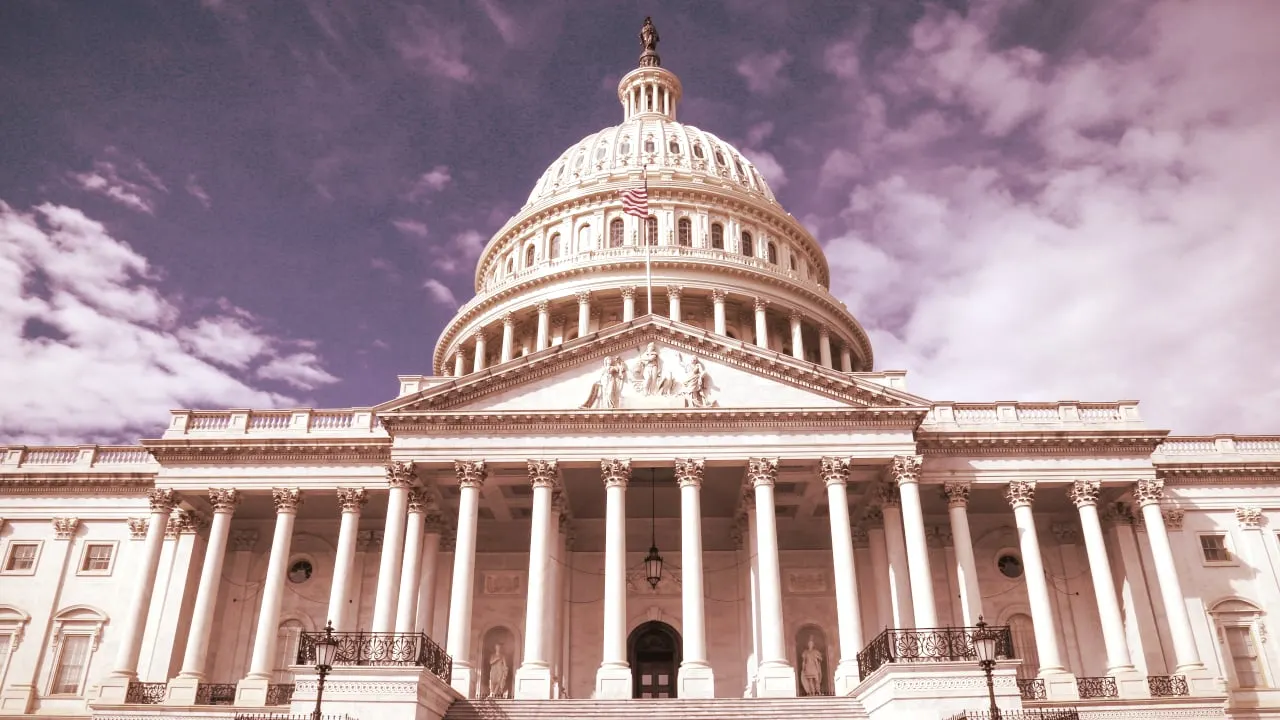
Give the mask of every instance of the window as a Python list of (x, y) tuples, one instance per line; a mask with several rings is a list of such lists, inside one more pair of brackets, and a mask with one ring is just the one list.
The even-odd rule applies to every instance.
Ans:
[(506, 264), (506, 275), (510, 276), (514, 271), (514, 258), (508, 256)]
[(550, 259), (554, 259), (559, 257), (561, 252), (561, 241), (559, 233), (554, 233), (551, 237), (549, 243), (549, 249), (548, 254)]
[(619, 146), (619, 153), (624, 156), (629, 155), (631, 150), (629, 137), (625, 137), (621, 139)]
[(1204, 533), (1199, 535), (1203, 562), (1207, 564), (1229, 564), (1235, 562), (1228, 547), (1225, 534)]
[(601, 162), (605, 158), (607, 151), (607, 144), (601, 143), (597, 149), (596, 154), (596, 160)]
[(677, 138), (673, 136), (669, 140), (669, 144), (668, 148), (670, 153), (674, 155), (680, 154), (680, 145)]
[(586, 156), (586, 152), (584, 151), (579, 153), (576, 159), (574, 164), (575, 170), (580, 170), (584, 162)]
[(734, 160), (734, 165), (738, 175), (740, 179), (747, 181), (747, 176), (739, 159), (735, 155)]
[(711, 226), (711, 247), (714, 249), (724, 249), (724, 232), (723, 225), (719, 223), (713, 223)]
[(581, 252), (592, 250), (591, 229), (589, 225), (584, 225), (578, 229), (578, 251)]
[(680, 246), (688, 247), (691, 246), (691, 221), (687, 218), (679, 218), (677, 225), (677, 241)]
[(1224, 636), (1230, 659), (1236, 686), (1240, 688), (1254, 688), (1263, 687), (1259, 655), (1251, 626), (1232, 626), (1224, 628)]
[(624, 240), (624, 221), (620, 218), (616, 218), (610, 222), (609, 243), (609, 247), (612, 248), (622, 247)]
[(651, 246), (656, 246), (658, 243), (658, 222), (656, 217), (650, 216), (645, 219), (645, 244)]
[(655, 142), (652, 136), (650, 136), (645, 138), (644, 142), (643, 147), (645, 153), (654, 153), (656, 150)]
[(14, 635), (8, 632), (0, 631), (0, 683), (2, 683), (5, 676), (5, 672), (13, 643)]
[(768, 262), (776, 265), (778, 262), (778, 252), (775, 243), (769, 242), (766, 249)]
[(50, 691), (51, 695), (80, 695), (91, 647), (91, 637), (83, 634), (69, 634), (62, 637)]
[(795, 272), (797, 268), (796, 261), (794, 256), (788, 256), (788, 266), (790, 271)]
[(741, 236), (741, 252), (744, 256), (751, 257), (754, 255), (753, 246), (753, 239), (750, 233), (744, 231)]
[(567, 166), (567, 162), (560, 164), (556, 176), (556, 182), (558, 183), (564, 175), (565, 170)]
[(704, 153), (703, 148), (700, 142), (695, 142), (692, 146), (692, 151), (694, 156), (699, 159), (703, 159), (705, 157)]
[(1023, 574), (1023, 567), (1021, 559), (1017, 556), (1013, 554), (1002, 554), (997, 560), (997, 569), (1003, 576), (1012, 579), (1020, 578)]
[(89, 543), (85, 547), (80, 569), (80, 573), (108, 574), (112, 568), (115, 546), (109, 543)]
[(26, 574), (33, 574), (38, 558), (40, 544), (35, 542), (10, 542), (3, 569), (5, 573)]
[(714, 153), (715, 159), (717, 164), (721, 166), (725, 166), (725, 160), (723, 154), (719, 148), (715, 148)]
[(529, 245), (526, 249), (524, 261), (524, 265), (526, 268), (534, 265), (536, 258), (536, 253), (535, 246)]
[(1239, 599), (1228, 599), (1216, 603), (1209, 611), (1217, 627), (1223, 663), (1228, 673), (1232, 687), (1243, 689), (1268, 687), (1266, 670), (1258, 646), (1258, 625), (1262, 613), (1259, 607), (1250, 602)]
[(313, 565), (309, 559), (302, 558), (296, 560), (289, 565), (287, 572), (287, 578), (290, 583), (297, 584), (304, 583), (312, 577), (314, 570)]
[(3, 685), (8, 661), (13, 655), (22, 639), (30, 619), (29, 615), (15, 607), (6, 605), (0, 605), (0, 685)]

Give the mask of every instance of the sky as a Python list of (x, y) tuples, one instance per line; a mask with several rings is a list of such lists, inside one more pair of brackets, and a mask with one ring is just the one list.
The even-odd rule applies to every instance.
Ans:
[(795, 2), (630, 2), (149, 0), (43, 2), (5, 0), (0, 12), (0, 441), (35, 443), (121, 442), (160, 434), (173, 408), (368, 407), (395, 396), (397, 374), (429, 374), (434, 341), (458, 305), (473, 296), (474, 262), (485, 242), (522, 204), (541, 173), (568, 145), (621, 119), (615, 83), (636, 64), (638, 26), (650, 14), (660, 32), (663, 63), (683, 80), (682, 120), (731, 141), (758, 165), (781, 201), (823, 244), (832, 268), (832, 289), (870, 332), (878, 369), (906, 369), (910, 391), (937, 400), (1140, 400), (1148, 424), (1180, 433), (1280, 433), (1280, 79), (1280, 3), (1269, 0), (1046, 0)]

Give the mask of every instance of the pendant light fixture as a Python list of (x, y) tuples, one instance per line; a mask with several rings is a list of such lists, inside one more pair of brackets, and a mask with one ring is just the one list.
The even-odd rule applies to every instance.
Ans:
[(662, 578), (663, 564), (663, 558), (659, 553), (656, 544), (656, 470), (651, 468), (651, 546), (644, 561), (646, 573), (646, 578), (651, 587), (656, 590)]

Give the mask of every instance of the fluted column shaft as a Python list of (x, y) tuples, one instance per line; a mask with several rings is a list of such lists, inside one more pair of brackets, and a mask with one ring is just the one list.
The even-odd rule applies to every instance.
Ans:
[(410, 633), (414, 631), (416, 624), (422, 565), (422, 556), (426, 516), (428, 504), (434, 500), (420, 488), (409, 489), (407, 519), (395, 617), (395, 633)]
[(802, 316), (797, 312), (793, 312), (790, 316), (791, 344), (791, 352), (793, 357), (800, 360), (804, 360), (805, 356), (803, 343)]
[(944, 485), (943, 493), (948, 503), (948, 511), (954, 546), (957, 576), (960, 587), (961, 614), (964, 626), (974, 626), (983, 615), (981, 592), (978, 584), (977, 573), (970, 527), (967, 516), (967, 506), (970, 490), (970, 484), (962, 482), (949, 482)]
[(151, 511), (143, 548), (143, 556), (140, 575), (133, 579), (133, 591), (120, 635), (121, 639), (113, 675), (132, 679), (136, 677), (144, 631), (153, 593), (168, 522), (175, 505), (174, 492), (168, 489), (152, 489), (148, 494)]
[(863, 645), (862, 630), (847, 492), (847, 484), (849, 477), (849, 461), (844, 458), (824, 457), (821, 462), (822, 477), (827, 489), (837, 612), (840, 658), (835, 674), (838, 694), (844, 695), (856, 686), (859, 674), (856, 657)]
[(455, 468), (460, 490), (456, 540), (451, 588), (446, 650), (453, 660), (452, 686), (465, 697), (470, 696), (473, 673), (471, 662), (471, 625), (474, 594), (475, 558), (480, 489), (487, 475), (484, 461), (456, 461)]
[(300, 491), (296, 489), (275, 488), (272, 493), (277, 513), (266, 577), (262, 587), (262, 601), (259, 612), (249, 672), (246, 677), (264, 680), (270, 678), (276, 654), (277, 636), (293, 531), (298, 507), (301, 501)]
[(185, 651), (180, 677), (203, 679), (208, 648), (229, 535), (232, 515), (240, 497), (235, 489), (212, 489), (208, 495), (214, 510), (194, 607), (192, 611), (188, 643)]
[(393, 462), (387, 466), (387, 479), (389, 487), (387, 507), (371, 631), (377, 633), (394, 632), (397, 615), (396, 611), (404, 550), (409, 491), (414, 481), (411, 463)]
[(712, 290), (713, 312), (713, 331), (717, 334), (723, 336), (727, 334), (727, 328), (725, 304), (726, 295), (725, 291), (718, 289)]
[(1173, 643), (1177, 674), (1200, 671), (1203, 667), (1193, 633), (1172, 550), (1159, 504), (1163, 493), (1163, 480), (1140, 481), (1135, 492), (1146, 529), (1166, 614), (1166, 618)]
[(764, 348), (768, 348), (768, 333), (766, 312), (767, 302), (757, 299), (754, 306), (755, 312), (755, 344), (760, 347)]
[(1105, 540), (1096, 504), (1101, 484), (1096, 481), (1081, 480), (1074, 482), (1069, 491), (1069, 496), (1078, 509), (1084, 542), (1097, 603), (1107, 661), (1107, 675), (1113, 675), (1135, 671), (1126, 642), (1125, 628), (1107, 553)]
[(340, 632), (351, 630), (349, 603), (351, 580), (354, 570), (359, 521), (362, 508), (367, 502), (367, 492), (361, 488), (338, 488), (337, 493), (341, 507), (341, 516), (334, 571), (327, 616), (327, 620), (333, 623), (335, 631)]
[(1005, 495), (1013, 509), (1019, 539), (1027, 591), (1040, 666), (1039, 675), (1065, 673), (1056, 634), (1056, 628), (1032, 506), (1035, 486), (1034, 482), (1014, 480), (1010, 483)]
[(550, 328), (550, 324), (549, 305), (547, 301), (542, 301), (537, 304), (537, 329), (535, 343), (535, 351), (540, 351), (545, 349), (549, 346)]
[(921, 456), (897, 456), (893, 459), (892, 472), (898, 486), (901, 505), (904, 537), (906, 548), (914, 617), (917, 628), (932, 628), (937, 626), (936, 609), (925, 528), (918, 481), (922, 460)]

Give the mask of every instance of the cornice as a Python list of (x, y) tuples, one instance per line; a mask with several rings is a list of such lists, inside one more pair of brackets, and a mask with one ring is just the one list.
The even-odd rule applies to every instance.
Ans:
[(1253, 484), (1262, 484), (1280, 482), (1280, 463), (1271, 462), (1251, 463), (1225, 463), (1221, 462), (1183, 463), (1156, 463), (1156, 476), (1166, 481), (1166, 484), (1175, 486), (1214, 485), (1229, 485), (1238, 483)]
[(100, 495), (104, 494), (119, 495), (143, 495), (154, 486), (155, 473), (81, 473), (20, 473), (0, 475), (0, 495)]
[(262, 463), (373, 463), (384, 464), (390, 461), (391, 437), (365, 438), (263, 439), (252, 438), (165, 439), (143, 440), (142, 443), (162, 465), (196, 464), (243, 465)]
[(1041, 432), (1023, 430), (1003, 432), (918, 432), (916, 436), (917, 446), (922, 454), (932, 456), (1074, 455), (1150, 455), (1166, 435), (1166, 431), (1067, 429), (1055, 428)]

